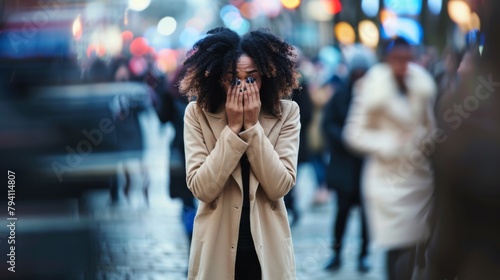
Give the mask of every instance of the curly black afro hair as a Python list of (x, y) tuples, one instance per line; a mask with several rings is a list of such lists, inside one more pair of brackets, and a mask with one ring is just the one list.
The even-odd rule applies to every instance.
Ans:
[(265, 28), (250, 32), (241, 37), (232, 30), (222, 27), (218, 27), (207, 32), (207, 36), (197, 42), (188, 53), (180, 79), (179, 88), (181, 92), (196, 100), (198, 106), (213, 113), (226, 101), (226, 95), (223, 84), (225, 74), (229, 71), (236, 72), (236, 65), (240, 56), (245, 54), (252, 58), (262, 76), (262, 84), (260, 92), (262, 110), (278, 117), (280, 104), (279, 100), (289, 98), (294, 89), (298, 88), (299, 75), (296, 69), (296, 56), (292, 46), (283, 41)]

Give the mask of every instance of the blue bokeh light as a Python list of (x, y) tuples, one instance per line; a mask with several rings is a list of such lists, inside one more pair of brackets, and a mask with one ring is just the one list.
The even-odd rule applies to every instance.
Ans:
[(422, 1), (420, 0), (384, 0), (384, 4), (386, 8), (392, 11), (398, 15), (417, 15), (421, 13), (422, 5)]
[[(396, 28), (395, 32), (398, 37), (403, 37), (407, 40), (412, 44), (421, 44), (423, 37), (423, 29), (421, 25), (418, 21), (408, 18), (398, 18), (395, 27)], [(385, 28), (382, 28), (381, 31), (382, 38), (386, 39), (390, 38), (392, 34), (387, 34)]]
[(440, 13), (442, 9), (443, 0), (428, 0), (428, 7), (431, 13), (432, 13), (436, 15)]
[(364, 13), (369, 17), (375, 17), (377, 14), (379, 10), (379, 0), (362, 0), (361, 6)]
[(156, 51), (167, 48), (171, 48), (171, 42), (169, 38), (158, 33), (156, 26), (152, 26), (154, 27), (150, 27), (145, 31), (144, 36), (144, 38), (148, 41), (149, 45), (155, 49)]

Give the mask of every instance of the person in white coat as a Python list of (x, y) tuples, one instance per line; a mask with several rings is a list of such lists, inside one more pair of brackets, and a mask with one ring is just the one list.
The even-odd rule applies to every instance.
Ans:
[(387, 46), (385, 62), (373, 66), (355, 86), (353, 103), (350, 110), (343, 136), (347, 145), (354, 150), (367, 156), (362, 176), (362, 195), (364, 199), (371, 239), (374, 245), (388, 249), (387, 270), (388, 279), (396, 279), (400, 280), (411, 279), (416, 245), (426, 240), (429, 234), (427, 219), (431, 204), (433, 191), (432, 171), (428, 156), (431, 151), (428, 147), (434, 124), (432, 112), (436, 86), (431, 76), (421, 67), (411, 62), (412, 58), (412, 48), (406, 40), (398, 37)]

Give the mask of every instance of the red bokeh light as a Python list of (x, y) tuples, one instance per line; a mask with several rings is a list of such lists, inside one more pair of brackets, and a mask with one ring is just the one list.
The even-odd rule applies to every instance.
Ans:
[(134, 36), (132, 32), (130, 31), (123, 31), (121, 34), (122, 39), (124, 42), (128, 42), (132, 40)]
[(242, 16), (248, 19), (252, 19), (258, 16), (260, 12), (259, 9), (259, 8), (256, 3), (250, 2), (248, 2), (241, 5), (240, 10), (240, 14), (241, 12)]
[(135, 56), (142, 56), (144, 55), (150, 50), (149, 47), (148, 43), (146, 39), (142, 37), (137, 37), (139, 38), (134, 39), (130, 45), (130, 52)]
[(341, 12), (342, 10), (342, 5), (340, 1), (341, 0), (322, 0), (323, 3), (327, 10), (330, 14), (337, 14)]
[(136, 76), (140, 76), (146, 73), (148, 66), (148, 64), (145, 58), (143, 57), (139, 57), (135, 56), (131, 58), (129, 62), (129, 68), (134, 75)]

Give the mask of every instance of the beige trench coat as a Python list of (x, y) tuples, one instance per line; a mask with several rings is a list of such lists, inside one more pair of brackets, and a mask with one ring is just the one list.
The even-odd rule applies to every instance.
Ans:
[(251, 166), (249, 190), (251, 231), (262, 271), (262, 280), (286, 280), (295, 279), (295, 264), (293, 248), (287, 214), (283, 198), (295, 184), (299, 140), (300, 122), (299, 107), (295, 102), (285, 100), (281, 102), (281, 119), (261, 112), (258, 123), (253, 127), (237, 135), (227, 125), (226, 114), (224, 108), (213, 114), (201, 109), (192, 101), (186, 109), (184, 133), (186, 157), (187, 185), (200, 203), (195, 220), (189, 264), (188, 279), (213, 280), (234, 279), (234, 272), (242, 203), (242, 179), (240, 163), (241, 156), (246, 153)]
[(365, 206), (372, 241), (376, 246), (388, 248), (401, 248), (414, 245), (426, 239), (429, 233), (427, 219), (432, 200), (433, 188), (432, 171), (428, 157), (437, 143), (433, 140), (434, 122), (432, 111), (436, 87), (432, 78), (424, 69), (417, 65), (410, 63), (406, 81), (408, 88), (407, 98), (399, 93), (390, 67), (383, 63), (373, 67), (355, 86), (355, 94), (343, 135), (347, 144), (356, 151), (367, 155), (362, 178), (362, 187)]

